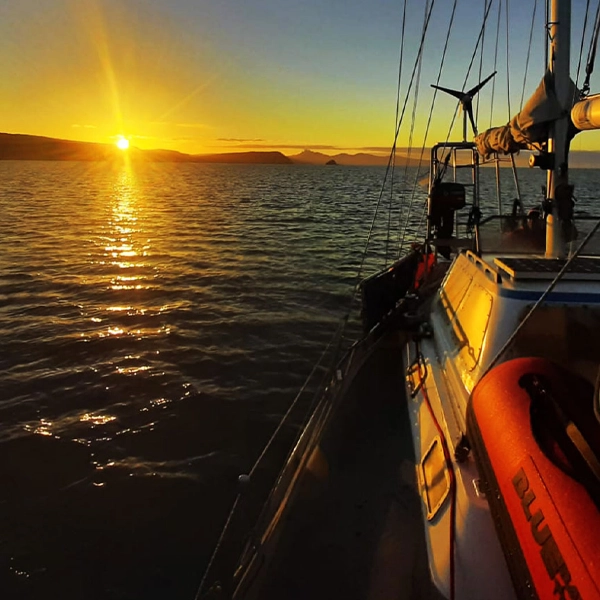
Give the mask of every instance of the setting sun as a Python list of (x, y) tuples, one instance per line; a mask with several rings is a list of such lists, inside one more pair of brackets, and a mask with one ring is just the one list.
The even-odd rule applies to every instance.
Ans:
[(127, 150), (129, 147), (129, 140), (123, 136), (119, 136), (119, 137), (116, 143), (117, 147), (121, 150)]

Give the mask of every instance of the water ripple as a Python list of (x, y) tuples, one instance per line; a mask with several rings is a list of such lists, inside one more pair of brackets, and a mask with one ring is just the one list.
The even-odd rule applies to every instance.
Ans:
[[(5, 597), (89, 599), (192, 598), (235, 492), (238, 473), (247, 472), (346, 312), (381, 185), (382, 168), (166, 164), (139, 166), (132, 170), (101, 164), (0, 161), (0, 364), (3, 375), (0, 384), (0, 503), (11, 516), (0, 524), (0, 582)], [(400, 236), (398, 211), (390, 222), (382, 209), (364, 275), (381, 266), (389, 228), (394, 245)], [(418, 218), (410, 223), (410, 231), (418, 230)], [(424, 189), (414, 201), (424, 203)]]

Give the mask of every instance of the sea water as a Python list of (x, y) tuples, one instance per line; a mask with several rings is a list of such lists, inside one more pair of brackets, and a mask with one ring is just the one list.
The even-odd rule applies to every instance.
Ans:
[[(390, 263), (398, 249), (419, 238), (427, 189), (412, 186), (424, 172), (396, 170), (393, 190), (383, 168), (286, 165), (111, 164), (0, 161), (0, 593), (3, 598), (120, 599), (193, 598), (237, 490), (238, 474), (247, 473), (346, 314), (358, 310), (352, 294), (357, 281)], [(542, 173), (523, 171), (522, 189), (531, 206), (541, 199)], [(581, 204), (586, 207), (598, 186), (597, 174), (581, 170)], [(482, 191), (495, 190), (492, 169), (482, 174)], [(511, 187), (510, 170), (503, 170), (503, 187)]]

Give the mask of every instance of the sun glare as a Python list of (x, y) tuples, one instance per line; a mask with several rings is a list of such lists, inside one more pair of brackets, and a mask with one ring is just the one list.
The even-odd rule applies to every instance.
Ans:
[(116, 144), (119, 149), (124, 151), (128, 149), (129, 147), (129, 140), (123, 136), (119, 136), (118, 140), (117, 140)]

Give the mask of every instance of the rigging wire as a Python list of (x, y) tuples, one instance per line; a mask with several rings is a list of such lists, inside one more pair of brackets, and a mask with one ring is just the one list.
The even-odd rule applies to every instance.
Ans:
[[(399, 245), (398, 252), (399, 256), (404, 246), (407, 232), (409, 224), (409, 220), (416, 194), (419, 185), (420, 171), (424, 158), (428, 137), (438, 91), (435, 87), (432, 98), (422, 146), (421, 147), (418, 166), (416, 172), (410, 200), (406, 213), (402, 235)], [(441, 59), (436, 81), (436, 85), (439, 85), (444, 67), (447, 51), (455, 17), (458, 0), (454, 0)], [(420, 226), (426, 213), (426, 204), (422, 210)]]
[[(422, 54), (419, 62), (417, 74), (417, 82), (415, 86), (413, 101), (413, 108), (412, 112), (407, 155), (403, 177), (403, 185), (408, 179), (408, 174), (409, 164), (412, 154), (413, 143), (417, 112), (422, 66), (423, 56)], [(401, 215), (399, 215), (399, 222), (398, 233), (400, 236), (401, 224)], [(399, 246), (397, 256), (400, 257), (401, 248)], [(410, 209), (406, 214), (410, 216)], [(413, 194), (414, 192), (414, 186), (413, 188)]]
[(581, 42), (580, 46), (578, 62), (576, 78), (576, 87), (580, 86), (579, 85), (579, 79), (582, 61), (584, 44), (585, 42), (586, 32), (588, 23), (590, 3), (590, 0), (586, 0), (586, 7), (584, 19), (583, 30), (581, 38)]
[(404, 0), (403, 9), (402, 19), (401, 36), (400, 51), (399, 60), (398, 77), (397, 86), (396, 103), (395, 112), (395, 124), (398, 124), (400, 109), (400, 96), (402, 73), (403, 62), (404, 48), (405, 34), (406, 14), (406, 0)]
[(549, 63), (549, 52), (550, 30), (549, 22), (550, 14), (550, 0), (546, 0), (545, 5), (545, 21), (546, 26), (545, 47), (544, 60), (543, 71), (545, 72), (548, 67)]
[(594, 30), (590, 44), (586, 68), (586, 78), (582, 88), (582, 95), (585, 96), (589, 93), (590, 85), (590, 78), (594, 68), (596, 52), (600, 30), (600, 1), (598, 5), (595, 19)]
[[(484, 52), (485, 42), (485, 30), (482, 37), (479, 66), (478, 77), (478, 81), (482, 81), (483, 65)], [(475, 119), (475, 123), (478, 123), (480, 103), (480, 96), (478, 93), (476, 99)]]
[[(486, 7), (483, 20), (474, 50), (469, 63), (462, 88), (463, 91), (465, 88), (476, 56), (485, 30), (486, 24), (493, 1), (494, 0), (486, 0)], [(460, 103), (456, 107), (446, 138), (446, 143), (449, 141), (459, 109)]]
[[(532, 42), (536, 15), (538, 0), (535, 0), (532, 13), (531, 25), (529, 35), (529, 40), (526, 59), (525, 64), (525, 69), (524, 73), (522, 90), (521, 95), (519, 107), (519, 111), (521, 111), (523, 107), (524, 98), (526, 86), (529, 65), (531, 53)], [(582, 45), (583, 43), (583, 37), (582, 39)]]
[(420, 57), (422, 55), (424, 44), (430, 21), (433, 8), (436, 0), (432, 0), (429, 10), (426, 15), (416, 59), (413, 68), (407, 92), (404, 101), (400, 117), (396, 125), (394, 139), (385, 173), (374, 214), (371, 222), (364, 250), (363, 250), (357, 276), (357, 282), (350, 302), (349, 313), (355, 300), (359, 289), (360, 281), (370, 243), (373, 233), (376, 220), (390, 172), (391, 172), (397, 146), (399, 134), (414, 81)]
[[(406, 8), (407, 0), (404, 0), (402, 19), (401, 38), (397, 86), (396, 99), (395, 124), (398, 125), (399, 114), (400, 110), (400, 105), (402, 70), (403, 63), (405, 34), (406, 14)], [(385, 261), (385, 266), (387, 266), (388, 250), (389, 241), (391, 236), (391, 225), (393, 194), (394, 184), (395, 152), (392, 161), (392, 166), (390, 178), (390, 205), (388, 219), (388, 230), (386, 242)]]
[[(502, 0), (500, 0), (498, 4), (498, 9), (496, 31), (495, 49), (494, 58), (494, 71), (497, 71), (498, 56), (499, 48), (500, 27), (501, 19)], [(492, 128), (493, 124), (493, 117), (495, 94), (495, 87), (496, 79), (493, 77), (492, 82), (491, 98), (490, 115), (490, 119), (489, 128)]]
[[(418, 101), (421, 77), (423, 58), (423, 54), (421, 54), (418, 61), (418, 66), (417, 70), (416, 83), (414, 90), (413, 103), (413, 108), (411, 118), (411, 124), (409, 136), (408, 153), (408, 159), (410, 159), (412, 151), (414, 135), (414, 131), (416, 120), (416, 116), (418, 105)], [(408, 160), (407, 160), (404, 173), (406, 178), (408, 170)], [(430, 1), (428, 0), (427, 5)]]
[(509, 26), (510, 0), (506, 0), (505, 6), (506, 22), (506, 76), (507, 94), (508, 116), (509, 122), (512, 117), (511, 105), (510, 96), (510, 64), (509, 41)]

